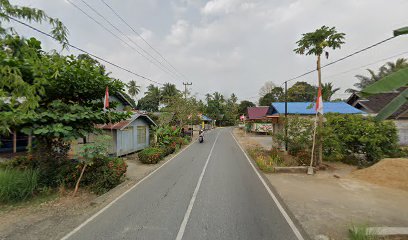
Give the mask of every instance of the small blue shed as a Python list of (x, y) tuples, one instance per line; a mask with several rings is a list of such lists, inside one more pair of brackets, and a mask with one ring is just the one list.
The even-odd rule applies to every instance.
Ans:
[(112, 144), (111, 153), (116, 156), (121, 156), (135, 152), (143, 149), (149, 146), (150, 140), (150, 126), (156, 126), (156, 124), (151, 118), (146, 115), (142, 114), (133, 114), (129, 120), (125, 120), (114, 124), (110, 124), (98, 125), (98, 128), (105, 130), (107, 135), (111, 135), (113, 140)]

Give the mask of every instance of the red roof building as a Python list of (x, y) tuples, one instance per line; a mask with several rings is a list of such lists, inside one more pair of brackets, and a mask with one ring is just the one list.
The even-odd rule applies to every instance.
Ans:
[(259, 107), (249, 107), (247, 110), (248, 120), (252, 121), (255, 120), (260, 120), (267, 119), (266, 117), (269, 107), (270, 106), (261, 106)]

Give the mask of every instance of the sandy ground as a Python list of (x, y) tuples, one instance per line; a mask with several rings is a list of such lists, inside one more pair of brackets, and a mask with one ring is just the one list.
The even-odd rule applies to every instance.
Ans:
[[(364, 224), (375, 227), (383, 226), (396, 227), (408, 227), (408, 206), (407, 208), (408, 191), (386, 187), (360, 180), (352, 172), (356, 171), (355, 167), (339, 163), (328, 163), (330, 167), (328, 171), (320, 171), (315, 176), (311, 176), (304, 174), (265, 174), (280, 196), (293, 214), (313, 240), (318, 234), (323, 234), (333, 239), (347, 239), (347, 231), (352, 224), (359, 225)], [(257, 144), (253, 138), (247, 140), (237, 129), (233, 131), (239, 138), (240, 143), (245, 146)], [(407, 173), (408, 169), (404, 169), (403, 173)]]
[(14, 207), (0, 205), (0, 239), (19, 239), (23, 240), (32, 239), (59, 239), (76, 227), (128, 189), (174, 156), (174, 154), (168, 156), (158, 164), (150, 165), (143, 164), (137, 160), (137, 154), (126, 156), (126, 161), (128, 165), (127, 176), (128, 179), (123, 183), (105, 194), (99, 197), (86, 191), (81, 191), (76, 197), (72, 197), (72, 192), (66, 192), (61, 194), (56, 198), (46, 202), (40, 203), (29, 203)]

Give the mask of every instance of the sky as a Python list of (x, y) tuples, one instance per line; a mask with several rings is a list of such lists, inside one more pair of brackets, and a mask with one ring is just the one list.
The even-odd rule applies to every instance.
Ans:
[[(69, 31), (68, 39), (71, 44), (84, 49), (96, 55), (160, 83), (170, 82), (176, 84), (180, 90), (184, 89), (183, 82), (191, 82), (189, 89), (192, 94), (202, 99), (206, 93), (220, 92), (226, 96), (235, 93), (240, 100), (248, 100), (256, 102), (259, 98), (259, 90), (266, 81), (270, 81), (281, 87), (284, 81), (316, 68), (316, 56), (295, 55), (296, 41), (300, 39), (303, 33), (311, 32), (324, 25), (336, 27), (337, 31), (346, 33), (345, 42), (341, 49), (329, 50), (329, 58), (321, 60), (323, 65), (392, 36), (392, 30), (408, 25), (407, 13), (408, 0), (266, 0), (105, 0), (142, 38), (142, 39), (127, 26), (100, 0), (9, 0), (13, 4), (28, 6), (44, 10), (49, 16), (58, 18), (65, 24)], [(322, 70), (322, 83), (329, 82), (342, 89), (334, 96), (345, 99), (350, 95), (343, 92), (357, 81), (355, 74), (367, 75), (366, 68), (377, 69), (387, 61), (394, 61), (400, 57), (408, 57), (408, 34), (394, 39)], [(58, 43), (29, 29), (11, 22), (19, 34), (28, 37), (34, 36), (42, 41), (44, 50), (56, 49), (65, 54), (79, 54), (73, 49), (63, 50)], [(142, 88), (142, 93), (151, 83), (114, 67), (105, 64), (112, 76), (126, 82), (134, 79)], [(75, 4), (122, 39), (122, 42), (69, 3)], [(298, 79), (316, 85), (318, 75), (314, 73)], [(121, 31), (123, 35), (85, 5), (83, 1), (95, 9)], [(51, 31), (47, 24), (32, 24), (42, 30)], [(289, 88), (295, 81), (288, 83)], [(154, 49), (148, 46), (147, 41)]]

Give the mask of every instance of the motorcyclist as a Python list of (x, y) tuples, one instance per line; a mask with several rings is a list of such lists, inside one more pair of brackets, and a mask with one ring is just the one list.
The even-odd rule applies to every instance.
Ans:
[(199, 132), (199, 142), (203, 142), (204, 140), (204, 133), (203, 129), (200, 129)]

